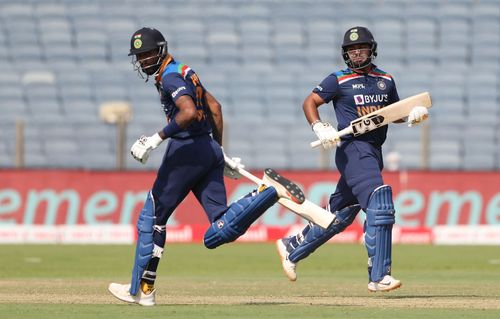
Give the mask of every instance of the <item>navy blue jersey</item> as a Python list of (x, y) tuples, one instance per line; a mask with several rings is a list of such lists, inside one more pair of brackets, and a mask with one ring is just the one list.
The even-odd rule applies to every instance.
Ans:
[(188, 66), (179, 62), (172, 60), (163, 71), (161, 75), (160, 85), (159, 89), (161, 98), (161, 102), (165, 113), (169, 121), (173, 119), (179, 111), (175, 103), (182, 95), (189, 95), (195, 103), (197, 111), (196, 120), (191, 123), (189, 127), (173, 136), (176, 138), (186, 138), (211, 133), (211, 126), (207, 117), (207, 113), (208, 106), (205, 97), (205, 90), (195, 72)]
[[(332, 101), (335, 110), (339, 131), (349, 126), (350, 122), (360, 117), (400, 100), (393, 77), (389, 74), (375, 67), (374, 69), (367, 74), (358, 74), (348, 68), (331, 74), (322, 81), (313, 91), (319, 95), (326, 104)], [(357, 137), (356, 139), (367, 141), (377, 146), (381, 146), (385, 142), (388, 126), (384, 126), (377, 129)], [(344, 140), (354, 139), (351, 134), (342, 138)]]

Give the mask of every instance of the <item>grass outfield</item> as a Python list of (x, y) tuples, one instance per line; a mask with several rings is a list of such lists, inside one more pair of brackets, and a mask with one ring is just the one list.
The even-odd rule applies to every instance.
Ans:
[(395, 245), (394, 250), (393, 274), (403, 281), (403, 287), (395, 292), (371, 294), (366, 290), (366, 254), (363, 245), (326, 245), (298, 266), (299, 281), (293, 283), (288, 281), (283, 273), (273, 244), (230, 244), (211, 251), (198, 244), (169, 244), (160, 266), (157, 287), (157, 307), (148, 308), (121, 303), (107, 292), (108, 282), (128, 282), (134, 246), (1, 245), (0, 250), (0, 318), (197, 318), (371, 318), (500, 318), (500, 247)]

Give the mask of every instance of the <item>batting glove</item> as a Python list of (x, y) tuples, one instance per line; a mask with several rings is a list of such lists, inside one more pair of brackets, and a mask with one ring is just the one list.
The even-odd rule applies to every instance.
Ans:
[(134, 158), (141, 163), (144, 164), (146, 163), (149, 157), (150, 151), (158, 147), (163, 141), (157, 132), (156, 134), (150, 137), (142, 136), (132, 145), (131, 149), (131, 153)]
[(231, 158), (226, 155), (223, 148), (222, 147), (222, 151), (224, 156), (225, 162), (224, 171), (224, 175), (229, 178), (236, 179), (240, 179), (241, 175), (238, 171), (238, 169), (242, 169), (245, 167), (241, 162), (241, 158), (237, 157), (233, 157)]
[(313, 124), (312, 128), (318, 138), (321, 142), (324, 149), (329, 150), (334, 148), (340, 145), (340, 138), (336, 129), (332, 127), (330, 123), (317, 122)]
[(407, 119), (408, 127), (412, 127), (417, 125), (428, 118), (428, 111), (426, 107), (422, 106), (415, 106), (410, 112)]

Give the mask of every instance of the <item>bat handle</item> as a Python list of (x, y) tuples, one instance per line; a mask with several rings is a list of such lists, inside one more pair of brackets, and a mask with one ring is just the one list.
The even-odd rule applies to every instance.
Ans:
[[(353, 132), (352, 127), (350, 126), (347, 127), (339, 131), (338, 132), (338, 137), (342, 137), (346, 135), (354, 133)], [(316, 140), (316, 141), (310, 143), (310, 147), (313, 148), (315, 148), (321, 145), (322, 144), (320, 140)]]
[(310, 147), (313, 148), (315, 148), (321, 145), (322, 144), (320, 140), (316, 140), (316, 141), (310, 143)]
[(249, 172), (240, 167), (238, 167), (237, 163), (236, 163), (230, 158), (226, 155), (224, 154), (225, 157), (224, 158), (226, 163), (231, 166), (236, 168), (233, 169), (243, 176), (250, 180), (259, 185), (262, 184), (262, 180), (257, 177)]

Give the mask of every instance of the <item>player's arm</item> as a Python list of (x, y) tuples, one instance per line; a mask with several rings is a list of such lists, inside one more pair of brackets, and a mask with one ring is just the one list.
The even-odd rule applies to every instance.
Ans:
[(173, 136), (187, 128), (196, 118), (197, 113), (194, 101), (194, 96), (190, 95), (186, 88), (186, 84), (183, 78), (177, 74), (169, 74), (163, 78), (162, 84), (164, 91), (171, 95), (178, 111), (174, 118), (171, 118), (168, 124), (163, 129), (151, 136), (142, 136), (131, 146), (131, 153), (133, 157), (142, 163), (145, 164), (149, 157), (150, 152), (158, 147), (164, 140)]
[(150, 152), (155, 149), (166, 139), (173, 136), (189, 126), (196, 118), (196, 108), (191, 96), (187, 95), (183, 95), (178, 98), (175, 103), (179, 110), (175, 117), (161, 130), (152, 136), (142, 136), (131, 146), (131, 154), (135, 159), (144, 164), (147, 162)]
[(223, 130), (223, 117), (221, 108), (221, 104), (216, 100), (217, 99), (206, 90), (205, 95), (209, 110), (209, 119), (212, 126), (212, 134), (214, 139), (222, 146)]
[(175, 102), (175, 104), (179, 110), (175, 117), (171, 119), (168, 125), (162, 130), (158, 132), (159, 136), (163, 139), (165, 139), (172, 136), (188, 127), (196, 118), (196, 107), (193, 100), (191, 96), (187, 95), (181, 95)]
[(318, 110), (319, 107), (325, 103), (321, 97), (316, 93), (312, 92), (306, 98), (303, 103), (303, 110), (307, 120), (311, 126), (314, 122), (321, 122)]
[(313, 92), (303, 101), (303, 110), (307, 120), (320, 141), (325, 149), (331, 149), (338, 145), (340, 141), (337, 131), (328, 123), (323, 123), (320, 118), (318, 108), (322, 105), (326, 103), (321, 96), (314, 92)]

